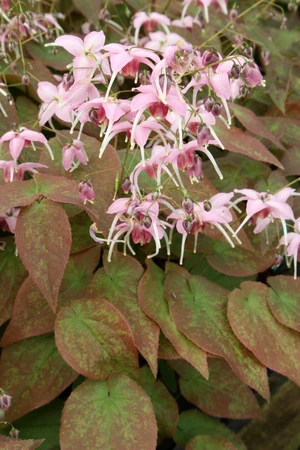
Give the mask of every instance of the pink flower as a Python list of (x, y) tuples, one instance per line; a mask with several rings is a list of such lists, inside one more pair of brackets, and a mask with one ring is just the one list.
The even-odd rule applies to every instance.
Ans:
[(77, 81), (90, 75), (98, 64), (98, 60), (101, 55), (101, 51), (104, 45), (105, 37), (103, 31), (98, 32), (94, 31), (85, 36), (84, 40), (83, 40), (76, 36), (68, 35), (61, 36), (56, 39), (54, 43), (46, 44), (46, 46), (58, 46), (62, 47), (75, 57), (73, 61), (74, 75)]
[[(9, 231), (14, 234), (18, 215), (19, 215), (20, 209), (21, 208), (11, 208), (11, 209), (0, 215), (0, 227), (1, 225), (3, 231)], [(1, 404), (1, 396), (0, 399), (0, 407), (2, 407)]]
[(46, 82), (39, 82), (37, 92), (43, 103), (41, 106), (39, 114), (39, 121), (40, 125), (43, 125), (55, 115), (60, 119), (66, 122), (72, 122), (70, 108), (67, 102), (67, 100), (70, 94), (64, 90), (63, 83), (61, 83), (57, 86), (49, 82), (45, 81)]
[(252, 217), (256, 224), (254, 231), (255, 234), (259, 233), (265, 229), (274, 219), (279, 219), (282, 224), (284, 233), (285, 245), (287, 245), (287, 231), (286, 220), (294, 220), (294, 214), (290, 206), (286, 203), (289, 197), (293, 195), (295, 189), (287, 187), (283, 189), (274, 195), (269, 193), (263, 192), (259, 193), (254, 190), (250, 189), (235, 190), (234, 192), (243, 194), (243, 196), (233, 203), (236, 204), (244, 200), (247, 201), (246, 211), (247, 215), (234, 234), (235, 237), (239, 231), (251, 217)]
[(14, 160), (10, 161), (6, 161), (2, 160), (0, 163), (0, 170), (3, 170), (4, 181), (6, 182), (19, 181), (23, 181), (25, 172), (38, 173), (37, 168), (48, 168), (47, 166), (37, 163), (30, 162), (19, 164)]
[(17, 160), (23, 148), (32, 145), (35, 149), (33, 142), (40, 142), (45, 145), (49, 152), (52, 160), (53, 158), (53, 154), (47, 140), (43, 134), (35, 131), (30, 130), (24, 127), (20, 127), (20, 131), (10, 131), (6, 133), (0, 138), (0, 143), (6, 142), (4, 141), (9, 141), (10, 152), (13, 158)]
[(140, 28), (144, 25), (145, 30), (149, 32), (149, 31), (153, 31), (156, 25), (161, 25), (165, 32), (168, 34), (169, 32), (168, 26), (170, 25), (170, 19), (165, 15), (154, 12), (148, 14), (142, 11), (135, 14), (133, 22), (133, 25), (135, 29), (135, 44), (138, 45), (138, 39)]
[(0, 408), (6, 412), (8, 411), (11, 405), (11, 401), (12, 397), (7, 394), (1, 388), (0, 393)]
[(259, 86), (263, 85), (264, 83), (263, 77), (257, 64), (252, 61), (245, 65), (243, 69), (242, 73), (247, 83), (250, 87)]
[[(295, 221), (294, 226), (294, 232), (291, 232), (287, 233), (287, 241), (288, 245), (286, 250), (286, 256), (290, 258), (290, 262), (287, 257), (287, 263), (288, 267), (290, 266), (292, 259), (294, 263), (294, 279), (298, 278), (297, 277), (297, 271), (298, 255), (300, 244), (300, 218), (299, 218)], [(285, 236), (282, 236), (279, 242), (280, 245), (286, 245), (286, 240)]]
[[(73, 140), (71, 144), (67, 144), (63, 146), (62, 153), (62, 164), (65, 170), (69, 170), (72, 166), (72, 163), (73, 165), (73, 170), (78, 167), (78, 166), (80, 162), (85, 165), (87, 164), (88, 159), (85, 151), (83, 142), (82, 142), (78, 140)], [(75, 157), (78, 161), (79, 162), (77, 164), (73, 163)]]

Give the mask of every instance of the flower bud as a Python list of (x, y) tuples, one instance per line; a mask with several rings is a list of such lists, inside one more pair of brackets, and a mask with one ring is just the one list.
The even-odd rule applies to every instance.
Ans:
[(231, 71), (231, 75), (234, 79), (238, 79), (240, 77), (241, 69), (239, 65), (235, 64), (232, 67)]
[(213, 105), (212, 111), (211, 111), (214, 116), (217, 117), (221, 114), (222, 107), (221, 103), (217, 102)]
[(27, 18), (25, 14), (23, 13), (22, 12), (19, 16), (19, 21), (21, 24), (25, 24), (27, 20)]
[(236, 22), (236, 20), (238, 16), (238, 12), (237, 10), (233, 8), (233, 9), (230, 10), (229, 15), (230, 21), (235, 22)]
[(63, 87), (66, 92), (69, 91), (69, 90), (74, 83), (75, 81), (74, 75), (71, 73), (66, 73), (68, 74), (64, 74), (63, 77), (62, 83)]
[(208, 66), (212, 66), (213, 69), (216, 70), (218, 66), (218, 64), (214, 64), (213, 66), (213, 63), (221, 61), (220, 60), (220, 58), (217, 52), (213, 51), (205, 51), (202, 57), (202, 62), (205, 67)]
[(22, 80), (21, 78), (22, 84), (23, 84), (27, 86), (27, 84), (28, 86), (30, 82), (30, 78), (28, 74), (26, 73), (25, 72), (22, 76)]
[(245, 97), (250, 91), (248, 87), (244, 85), (242, 86), (241, 86), (239, 90), (239, 94), (241, 97)]
[(18, 439), (19, 431), (20, 430), (18, 430), (13, 427), (10, 431), (9, 434), (9, 436), (15, 439)]
[(275, 254), (274, 257), (274, 264), (272, 264), (276, 267), (279, 267), (281, 264), (283, 260), (284, 259), (282, 255), (278, 254)]
[(249, 46), (246, 46), (243, 50), (242, 52), (244, 56), (245, 56), (250, 59), (254, 58), (253, 57), (253, 47)]
[(261, 52), (261, 58), (264, 65), (267, 66), (270, 62), (270, 52), (267, 50)]
[(159, 78), (159, 84), (162, 91), (163, 93), (164, 91), (167, 96), (170, 90), (172, 81), (169, 75), (160, 75)]
[(92, 123), (97, 126), (101, 125), (106, 119), (106, 113), (104, 108), (101, 104), (97, 107), (99, 108), (92, 108), (89, 113), (89, 118)]
[(210, 96), (206, 98), (205, 98), (203, 102), (204, 107), (207, 112), (211, 112), (215, 103), (215, 99), (211, 96)]
[(15, 47), (15, 43), (13, 41), (9, 41), (8, 44), (8, 48), (9, 52), (13, 51)]
[(80, 181), (78, 185), (78, 192), (79, 196), (84, 203), (85, 205), (87, 201), (93, 204), (93, 201), (96, 195), (92, 185), (90, 181)]
[(141, 85), (145, 85), (150, 84), (150, 80), (151, 74), (149, 70), (143, 70), (143, 71), (139, 73), (139, 81)]
[(0, 393), (1, 391), (0, 398), (0, 408), (6, 412), (8, 411), (11, 405), (11, 401), (12, 397), (7, 394), (1, 388)]
[(193, 229), (193, 225), (192, 221), (187, 219), (182, 222), (182, 225), (187, 234), (191, 233), (192, 229)]
[(99, 13), (98, 18), (100, 22), (105, 22), (109, 20), (110, 20), (110, 14), (108, 10), (106, 9), (101, 9)]
[(211, 211), (212, 207), (211, 203), (207, 200), (206, 199), (203, 203), (203, 207), (206, 212), (207, 212)]
[(131, 183), (129, 179), (130, 178), (124, 178), (122, 182), (122, 188), (124, 193), (126, 194), (130, 191)]
[(185, 197), (182, 201), (182, 209), (188, 214), (193, 214), (194, 210), (194, 204), (193, 200), (189, 197)]
[(292, 12), (296, 12), (297, 10), (297, 4), (295, 4), (295, 3), (291, 1), (291, 2), (288, 3), (288, 10)]
[(145, 228), (149, 229), (151, 227), (152, 223), (152, 219), (147, 215), (146, 215), (143, 220), (143, 224), (145, 227)]

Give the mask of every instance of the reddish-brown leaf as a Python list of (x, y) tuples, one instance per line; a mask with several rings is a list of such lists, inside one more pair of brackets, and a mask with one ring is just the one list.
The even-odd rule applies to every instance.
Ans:
[[(59, 176), (60, 175), (69, 180), (78, 183), (80, 180), (89, 179), (93, 186), (96, 195), (93, 207), (86, 205), (85, 209), (93, 220), (97, 223), (100, 230), (106, 233), (109, 229), (112, 219), (111, 215), (105, 214), (112, 201), (115, 189), (115, 181), (120, 165), (120, 161), (116, 151), (110, 144), (106, 149), (101, 160), (99, 157), (99, 150), (102, 143), (95, 138), (82, 134), (81, 138), (84, 143), (85, 149), (89, 159), (89, 163), (86, 166), (82, 165), (75, 171), (71, 173), (64, 171), (62, 164), (62, 145), (69, 142), (72, 137), (68, 131), (62, 130), (60, 133), (60, 141), (56, 138), (51, 139), (49, 143), (53, 151), (55, 159), (52, 161), (46, 152), (43, 153), (39, 162), (51, 167), (51, 174)], [(95, 215), (96, 211), (98, 218)], [(91, 211), (94, 215), (93, 217)]]
[(186, 447), (186, 450), (237, 450), (237, 448), (233, 444), (229, 442), (224, 439), (210, 436), (203, 436), (199, 435), (195, 437), (190, 441), (189, 441)]
[(237, 118), (247, 130), (264, 138), (267, 139), (274, 144), (274, 145), (282, 150), (286, 150), (285, 149), (278, 139), (269, 131), (259, 117), (251, 110), (235, 103), (231, 103), (229, 108), (233, 111)]
[(83, 375), (91, 379), (106, 379), (109, 374), (120, 371), (127, 373), (134, 377), (138, 375), (138, 357), (131, 330), (125, 319), (119, 311), (112, 305), (104, 300), (83, 298), (79, 300), (72, 301), (70, 307), (65, 307), (61, 309), (57, 316), (55, 324), (55, 338), (57, 347), (60, 353), (70, 366)]
[(271, 369), (281, 373), (300, 385), (300, 334), (278, 322), (271, 312), (268, 305), (268, 287), (259, 282), (243, 282), (241, 285), (241, 290), (236, 289), (229, 295), (228, 310), (228, 316), (230, 324), (236, 335), (245, 346), (254, 353), (257, 358), (264, 364)]
[(267, 281), (272, 289), (269, 289), (268, 304), (276, 319), (284, 325), (295, 330), (300, 332), (300, 279), (295, 280), (290, 276), (279, 275), (275, 277), (269, 277)]
[(55, 311), (56, 307), (58, 293), (62, 277), (68, 260), (71, 244), (71, 235), (69, 222), (66, 214), (61, 205), (50, 200), (44, 199), (22, 209), (18, 217), (15, 234), (17, 248), (21, 258), (30, 275), (41, 291), (46, 298), (51, 308)]
[(147, 361), (154, 375), (156, 376), (157, 370), (157, 360), (159, 333), (159, 326), (143, 312), (139, 304), (137, 291), (139, 282), (143, 273), (143, 269), (139, 262), (131, 257), (118, 253), (113, 258), (111, 264), (107, 260), (107, 255), (104, 254), (103, 261), (104, 267), (97, 271), (92, 281), (87, 288), (87, 297), (100, 297), (105, 299), (114, 305), (123, 315), (128, 322), (132, 330), (136, 346)]
[(161, 330), (160, 334), (159, 339), (158, 358), (168, 360), (178, 359), (182, 358), (180, 356), (173, 345), (165, 336)]
[(76, 389), (72, 393), (66, 402), (63, 412), (60, 439), (62, 450), (73, 450), (77, 449), (92, 450), (100, 449), (119, 450), (156, 450), (157, 428), (154, 414), (150, 399), (142, 389), (134, 381), (122, 374), (113, 374), (105, 381), (97, 381), (87, 380)]
[(235, 419), (257, 418), (260, 416), (259, 411), (259, 406), (255, 397), (250, 388), (243, 383), (233, 372), (227, 363), (223, 359), (213, 358), (209, 358), (209, 379), (207, 380), (187, 362), (183, 360), (172, 361), (170, 364), (178, 373), (181, 377), (179, 381), (181, 393), (188, 401), (194, 404), (208, 414), (219, 417), (223, 417)]
[(12, 422), (30, 411), (46, 404), (55, 398), (75, 380), (78, 375), (62, 358), (55, 345), (54, 336), (51, 334), (41, 336), (28, 338), (5, 347), (2, 351), (0, 367), (0, 386), (12, 396), (12, 404), (6, 416), (6, 421)]
[(200, 276), (185, 276), (177, 271), (170, 271), (166, 277), (165, 286), (165, 296), (169, 303), (171, 315), (177, 327), (190, 339), (196, 344), (205, 350), (211, 353), (225, 358), (234, 371), (242, 381), (255, 389), (265, 398), (269, 399), (269, 390), (266, 369), (254, 356), (236, 337), (231, 329), (226, 315), (228, 291), (223, 288)]
[(2, 338), (1, 343), (3, 347), (20, 340), (29, 337), (49, 333), (53, 330), (55, 315), (38, 287), (29, 276), (23, 283), (18, 292), (15, 302), (11, 320)]
[(14, 207), (30, 205), (35, 200), (39, 197), (39, 193), (37, 192), (37, 188), (33, 180), (27, 180), (29, 181), (16, 182), (8, 183), (4, 185), (0, 186), (0, 195), (1, 201), (0, 210), (0, 214), (2, 214), (6, 211)]
[(279, 160), (258, 140), (248, 134), (240, 129), (232, 126), (228, 130), (225, 125), (220, 123), (214, 128), (220, 140), (226, 149), (232, 152), (239, 153), (249, 156), (250, 158), (269, 163), (274, 165), (282, 169), (283, 167)]
[(33, 450), (39, 447), (44, 441), (44, 439), (36, 440), (31, 439), (25, 440), (23, 440), (12, 438), (5, 436), (0, 436), (0, 442), (1, 450)]
[(206, 378), (208, 378), (208, 370), (206, 354), (203, 350), (196, 345), (177, 329), (170, 315), (168, 304), (164, 297), (164, 281), (165, 277), (164, 272), (151, 261), (147, 261), (147, 269), (139, 284), (138, 294), (141, 307), (146, 314), (158, 323), (162, 331), (174, 346), (179, 355), (188, 361)]

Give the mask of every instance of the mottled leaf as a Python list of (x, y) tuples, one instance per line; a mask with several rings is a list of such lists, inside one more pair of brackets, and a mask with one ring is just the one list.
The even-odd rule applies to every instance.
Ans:
[(155, 377), (157, 372), (157, 360), (159, 333), (159, 326), (143, 312), (138, 302), (138, 296), (137, 292), (139, 280), (141, 279), (144, 270), (137, 260), (131, 257), (118, 253), (113, 258), (111, 264), (107, 260), (107, 254), (103, 255), (103, 263), (104, 267), (97, 271), (92, 281), (87, 289), (87, 297), (100, 297), (105, 299), (114, 305), (123, 315), (131, 327), (133, 334), (135, 343), (138, 349), (147, 361)]
[(71, 235), (69, 222), (66, 214), (63, 209), (59, 204), (47, 199), (42, 200), (22, 209), (18, 217), (15, 234), (16, 244), (21, 258), (30, 275), (41, 291), (46, 298), (51, 308), (55, 311), (56, 307), (58, 293), (62, 277), (68, 260), (71, 244)]
[(146, 394), (134, 381), (122, 374), (113, 374), (105, 381), (97, 381), (87, 380), (74, 390), (66, 402), (63, 412), (61, 432), (61, 450), (68, 450), (81, 449), (88, 450), (102, 449), (113, 450), (156, 450), (157, 430), (155, 417), (150, 399)]
[(292, 147), (287, 150), (282, 160), (282, 163), (284, 167), (284, 174), (287, 175), (298, 175), (300, 172), (300, 149), (296, 147)]
[(165, 276), (163, 271), (151, 261), (147, 261), (147, 269), (139, 284), (138, 294), (141, 307), (145, 313), (159, 324), (163, 333), (170, 341), (180, 356), (190, 362), (204, 377), (208, 378), (208, 370), (206, 354), (202, 349), (198, 347), (177, 329), (170, 315), (168, 304), (164, 297), (164, 282)]
[(207, 380), (187, 362), (183, 360), (171, 361), (170, 364), (178, 373), (181, 377), (179, 381), (181, 393), (188, 401), (196, 405), (206, 413), (215, 416), (235, 419), (256, 418), (260, 417), (258, 404), (255, 397), (249, 388), (236, 376), (228, 365), (225, 360), (214, 358), (209, 358), (209, 379)]
[(6, 346), (12, 343), (28, 337), (49, 333), (53, 330), (55, 315), (38, 287), (29, 276), (23, 283), (17, 294), (12, 315), (11, 321), (6, 329), (1, 341), (1, 346)]
[(1, 201), (0, 210), (0, 214), (2, 214), (6, 211), (14, 207), (30, 205), (32, 203), (39, 197), (36, 186), (33, 180), (27, 180), (29, 181), (16, 182), (8, 183), (4, 185), (0, 186), (0, 193)]
[(0, 384), (2, 388), (12, 396), (12, 404), (6, 416), (6, 420), (12, 422), (30, 411), (46, 404), (55, 398), (75, 380), (77, 373), (70, 367), (64, 361), (56, 348), (54, 338), (51, 333), (43, 336), (34, 337), (17, 342), (5, 347), (2, 351), (0, 367)]
[(91, 247), (95, 245), (95, 243), (91, 237), (89, 233), (89, 229), (93, 222), (91, 220), (87, 214), (84, 211), (79, 214), (75, 215), (76, 216), (70, 218), (70, 222), (72, 234), (72, 238), (71, 253), (74, 253)]
[[(24, 126), (29, 129), (33, 128), (39, 132), (40, 128), (37, 124), (38, 110), (38, 106), (30, 99), (24, 96), (19, 96), (16, 101), (16, 105), (18, 116), (18, 122), (20, 126)], [(43, 151), (46, 151), (45, 147)], [(28, 151), (26, 149), (26, 154)], [(25, 153), (21, 154), (22, 156)]]
[(57, 347), (59, 351), (68, 364), (78, 372), (87, 377), (93, 379), (105, 379), (109, 374), (120, 371), (127, 373), (134, 376), (138, 375), (138, 358), (131, 331), (129, 326), (120, 312), (112, 305), (104, 300), (83, 298), (85, 299), (72, 301), (71, 306), (62, 308), (58, 314), (55, 324), (55, 338)]
[(98, 24), (98, 16), (101, 9), (104, 5), (103, 0), (73, 0), (73, 2), (72, 2), (77, 9), (90, 21), (95, 24)]
[(189, 441), (186, 447), (186, 450), (236, 450), (237, 447), (236, 447), (231, 443), (221, 438), (214, 437), (208, 436), (202, 436), (200, 435), (195, 437), (190, 441)]
[(4, 436), (0, 436), (0, 440), (1, 450), (33, 450), (37, 448), (42, 444), (44, 440), (43, 439), (39, 440), (35, 440), (31, 439), (25, 440), (16, 439)]
[(219, 123), (215, 128), (215, 130), (220, 140), (224, 146), (226, 150), (237, 153), (241, 153), (254, 159), (272, 164), (280, 168), (284, 168), (280, 162), (261, 142), (240, 129), (232, 126), (228, 130), (225, 125)]
[(158, 428), (158, 442), (162, 442), (166, 438), (171, 438), (176, 430), (178, 419), (178, 407), (175, 400), (161, 381), (156, 380), (148, 367), (144, 366), (140, 372), (141, 378), (137, 381), (145, 391), (151, 400), (153, 407)]
[(184, 276), (176, 272), (170, 271), (166, 277), (165, 286), (165, 296), (169, 303), (171, 315), (177, 327), (190, 339), (196, 344), (205, 350), (213, 354), (223, 357), (230, 365), (234, 371), (242, 381), (255, 389), (265, 398), (269, 398), (268, 380), (265, 368), (253, 355), (235, 336), (231, 329), (226, 315), (228, 291), (200, 276)]
[(269, 140), (271, 142), (277, 147), (283, 150), (285, 150), (280, 142), (265, 126), (258, 116), (251, 110), (235, 103), (231, 103), (230, 107), (238, 119), (247, 130), (264, 138)]
[(27, 274), (27, 272), (19, 256), (16, 255), (15, 243), (10, 238), (5, 238), (4, 241), (6, 244), (5, 251), (0, 251), (0, 325), (10, 318), (17, 293)]
[(300, 332), (300, 279), (295, 280), (289, 276), (279, 275), (275, 277), (270, 277), (266, 280), (272, 289), (269, 289), (267, 301), (270, 308), (276, 319), (284, 325), (295, 330)]
[(225, 439), (233, 444), (237, 450), (246, 450), (246, 447), (236, 434), (231, 431), (221, 422), (195, 409), (187, 411), (180, 414), (179, 419), (178, 426), (174, 436), (175, 441), (180, 447), (185, 447), (191, 439), (199, 435), (208, 436)]
[(226, 242), (217, 241), (212, 244), (207, 255), (207, 260), (214, 269), (229, 276), (236, 276), (241, 277), (254, 275), (265, 270), (271, 266), (274, 260), (274, 251), (267, 253), (262, 259), (260, 254), (255, 253), (240, 247), (233, 248)]
[(229, 295), (228, 310), (228, 316), (230, 324), (236, 335), (245, 346), (252, 351), (257, 358), (264, 364), (271, 369), (281, 373), (300, 385), (300, 334), (292, 329), (286, 327), (277, 321), (270, 310), (267, 302), (269, 291), (268, 287), (258, 282), (245, 282), (241, 284), (241, 290), (236, 289)]

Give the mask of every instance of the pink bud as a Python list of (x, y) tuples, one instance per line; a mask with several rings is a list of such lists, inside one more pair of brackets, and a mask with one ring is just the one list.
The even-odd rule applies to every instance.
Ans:
[(211, 138), (211, 134), (209, 129), (206, 125), (202, 124), (204, 125), (199, 125), (197, 129), (197, 141), (199, 145), (204, 145), (208, 144), (208, 143)]
[(193, 214), (194, 210), (194, 204), (193, 200), (189, 197), (185, 197), (182, 202), (182, 207), (184, 211), (188, 214)]
[(130, 180), (128, 178), (124, 178), (122, 184), (122, 188), (124, 193), (127, 194), (128, 194), (129, 190), (130, 190), (131, 184)]
[(240, 65), (239, 67), (237, 64), (234, 64), (232, 67), (231, 71), (231, 75), (234, 79), (238, 79), (240, 75), (241, 71)]
[(8, 411), (11, 405), (11, 401), (12, 397), (7, 394), (1, 389), (0, 402), (0, 408), (6, 412)]
[(235, 9), (231, 9), (229, 13), (229, 15), (230, 21), (235, 22), (236, 22), (236, 20), (238, 16), (238, 11)]
[(87, 201), (93, 204), (93, 201), (96, 195), (92, 185), (90, 181), (80, 181), (78, 187), (78, 193), (85, 205)]
[(147, 215), (148, 216), (145, 216), (143, 220), (143, 224), (145, 227), (145, 228), (149, 229), (151, 227), (152, 223), (152, 219)]
[(63, 75), (63, 79), (62, 83), (63, 87), (66, 92), (69, 91), (69, 90), (74, 83), (75, 82), (75, 78), (74, 78), (73, 74), (69, 73)]
[(204, 107), (207, 112), (211, 112), (215, 103), (215, 99), (211, 96), (210, 96), (206, 98), (205, 98), (203, 102)]
[(221, 103), (217, 102), (213, 105), (213, 106), (211, 111), (214, 116), (217, 117), (221, 114), (222, 107)]
[(18, 430), (13, 427), (10, 431), (9, 434), (9, 436), (15, 439), (18, 439), (19, 434), (19, 430)]
[(26, 73), (24, 74), (23, 75), (21, 80), (22, 82), (22, 84), (27, 85), (25, 86), (29, 85), (30, 81), (30, 78), (28, 74)]

